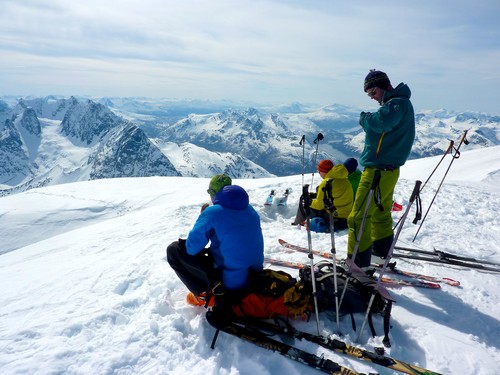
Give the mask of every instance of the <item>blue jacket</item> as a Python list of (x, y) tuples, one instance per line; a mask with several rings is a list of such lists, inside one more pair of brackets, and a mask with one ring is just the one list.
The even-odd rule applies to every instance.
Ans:
[(231, 290), (241, 289), (247, 286), (249, 269), (262, 270), (264, 258), (264, 244), (259, 215), (249, 203), (249, 197), (244, 189), (236, 185), (229, 185), (220, 190), (214, 197), (213, 205), (205, 209), (198, 218), (187, 239), (186, 246), (188, 254), (195, 255), (203, 250), (209, 241), (211, 242), (209, 249), (214, 258), (215, 266), (222, 271), (222, 281), (225, 288)]
[(362, 112), (360, 116), (360, 124), (365, 132), (365, 146), (362, 154), (360, 158), (360, 164), (366, 167), (392, 167), (396, 168), (402, 166), (409, 157), (415, 136), (415, 121), (414, 110), (410, 100), (411, 93), (409, 88), (406, 84), (400, 83), (396, 88), (390, 91), (386, 91), (383, 98), (383, 104), (377, 112), (372, 113), (366, 112)]

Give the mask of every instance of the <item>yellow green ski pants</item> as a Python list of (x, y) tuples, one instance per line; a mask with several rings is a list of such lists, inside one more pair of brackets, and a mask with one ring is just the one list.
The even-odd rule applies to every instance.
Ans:
[[(370, 248), (374, 240), (380, 240), (393, 235), (392, 225), (393, 225), (391, 210), (392, 209), (394, 189), (399, 177), (399, 168), (392, 170), (381, 170), (381, 176), (379, 185), (380, 195), (380, 203), (383, 208), (382, 212), (374, 202), (377, 193), (372, 196), (370, 206), (368, 210), (358, 249), (358, 252), (362, 252)], [(368, 167), (363, 171), (352, 210), (348, 218), (348, 254), (352, 256), (365, 211), (366, 205), (376, 168)]]

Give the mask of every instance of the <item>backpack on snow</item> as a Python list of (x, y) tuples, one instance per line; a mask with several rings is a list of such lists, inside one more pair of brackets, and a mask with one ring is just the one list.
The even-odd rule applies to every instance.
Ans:
[[(352, 322), (353, 329), (356, 330), (355, 320), (353, 314), (358, 313), (366, 313), (370, 299), (373, 293), (377, 280), (373, 277), (366, 274), (351, 261), (347, 260), (351, 269), (349, 278), (348, 266), (336, 265), (337, 275), (337, 279), (338, 299), (340, 300), (348, 278), (347, 287), (340, 308), (340, 315), (350, 314)], [(336, 309), (333, 265), (328, 261), (321, 261), (315, 264), (314, 268), (316, 288), (316, 294), (318, 305), (318, 310), (322, 312), (331, 312), (335, 313)], [(372, 318), (372, 313), (378, 313), (383, 316), (384, 324), (384, 336), (383, 343), (389, 347), (390, 343), (388, 335), (390, 327), (390, 317), (392, 306), (394, 300), (385, 287), (379, 285), (372, 305), (368, 317), (368, 322), (371, 330), (372, 336), (376, 336)], [(311, 292), (312, 287), (311, 272), (310, 267), (305, 267), (299, 271), (300, 278), (305, 288)]]
[(249, 278), (249, 285), (244, 296), (237, 303), (232, 306), (232, 312), (239, 317), (246, 317), (267, 319), (278, 317), (294, 318), (301, 317), (309, 317), (311, 310), (311, 296), (307, 289), (298, 281), (289, 274), (283, 271), (267, 269), (258, 272), (250, 271)]

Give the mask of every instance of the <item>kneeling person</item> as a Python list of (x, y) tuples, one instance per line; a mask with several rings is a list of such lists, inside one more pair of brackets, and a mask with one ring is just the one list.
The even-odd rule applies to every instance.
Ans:
[[(214, 205), (205, 208), (201, 213), (185, 241), (181, 239), (170, 244), (167, 249), (167, 260), (178, 276), (190, 291), (186, 300), (193, 305), (213, 305), (214, 302), (210, 294), (215, 285), (221, 282), (223, 289), (231, 292), (241, 290), (247, 287), (249, 270), (259, 271), (263, 269), (264, 253), (264, 245), (259, 215), (249, 203), (249, 196), (241, 186), (231, 185), (231, 179), (223, 174), (212, 177), (208, 191)], [(210, 247), (206, 247), (210, 240)]]

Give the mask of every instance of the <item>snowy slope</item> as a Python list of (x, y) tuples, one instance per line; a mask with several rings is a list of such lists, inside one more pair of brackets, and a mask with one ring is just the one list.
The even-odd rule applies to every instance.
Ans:
[[(165, 261), (165, 248), (172, 241), (187, 235), (199, 212), (200, 206), (208, 200), (206, 190), (208, 179), (180, 177), (151, 177), (89, 181), (41, 188), (0, 198), (0, 277), (4, 285), (0, 292), (0, 366), (3, 374), (187, 374), (317, 374), (314, 370), (224, 334), (220, 335), (214, 351), (209, 347), (214, 331), (204, 320), (204, 309), (191, 307), (185, 303), (186, 289)], [(441, 290), (404, 288), (390, 290), (397, 301), (393, 310), (390, 355), (445, 374), (497, 374), (500, 361), (500, 302), (499, 275), (427, 263), (398, 260), (398, 267), (437, 276), (447, 276), (461, 281), (461, 287), (443, 286)], [(411, 243), (417, 227), (407, 221), (399, 244), (431, 249), (435, 246), (440, 249), (500, 263), (500, 187), (500, 150), (499, 146), (465, 152), (455, 161), (416, 241)], [(307, 245), (306, 232), (291, 226), (300, 191), (301, 180), (299, 176), (234, 181), (247, 189), (252, 202), (262, 217), (266, 256), (306, 262), (306, 255), (284, 253), (277, 243), (278, 237), (301, 245)], [(440, 158), (409, 161), (403, 168), (396, 190), (397, 200), (405, 206), (416, 179), (425, 180)], [(328, 352), (300, 342), (299, 346), (319, 353), (361, 372), (378, 371), (381, 375), (393, 372)], [(271, 189), (283, 190), (293, 187), (287, 208), (267, 207), (262, 204)], [(425, 211), (443, 174), (437, 173), (421, 194)], [(329, 251), (330, 235), (312, 233), (313, 248)], [(351, 342), (357, 337), (347, 316), (340, 320), (344, 339)], [(338, 257), (345, 257), (346, 233), (336, 235)], [(335, 331), (335, 323), (322, 314), (320, 327), (325, 334)], [(359, 344), (368, 348), (380, 344), (380, 338), (371, 339), (366, 330)], [(315, 332), (314, 321), (295, 323), (303, 329)], [(448, 155), (438, 172), (444, 171), (450, 160)], [(305, 175), (306, 183), (311, 183), (312, 175)], [(315, 174), (313, 185), (320, 183)]]
[(190, 143), (184, 143), (178, 144), (171, 142), (162, 143), (156, 139), (157, 145), (164, 154), (168, 155), (169, 159), (176, 169), (182, 176), (199, 177), (223, 173), (227, 174), (232, 177), (237, 176), (244, 179), (270, 177), (276, 176), (268, 172), (262, 167), (238, 154), (213, 152)]

